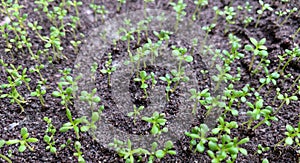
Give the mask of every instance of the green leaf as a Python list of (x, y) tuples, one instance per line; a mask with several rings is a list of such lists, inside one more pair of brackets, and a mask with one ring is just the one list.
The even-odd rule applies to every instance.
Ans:
[(210, 141), (209, 141), (208, 145), (210, 150), (216, 151), (217, 149), (218, 151), (218, 147), (217, 143)]
[(21, 140), (14, 139), (12, 140), (10, 140), (6, 141), (6, 145), (10, 145), (19, 143), (20, 141)]
[(228, 149), (228, 151), (231, 155), (239, 153), (238, 152), (238, 148), (236, 147), (232, 147)]
[(165, 144), (165, 148), (168, 149), (174, 148), (173, 147), (173, 142), (171, 141), (167, 141)]
[(155, 152), (155, 156), (158, 158), (163, 158), (165, 156), (165, 152), (163, 150), (159, 150)]
[(61, 127), (59, 131), (62, 132), (66, 132), (73, 127)]
[(21, 152), (24, 152), (26, 150), (26, 146), (24, 145), (20, 145), (18, 149), (20, 153)]
[(250, 37), (250, 41), (253, 45), (257, 46), (258, 44), (257, 40), (254, 38)]
[(193, 57), (191, 56), (186, 56), (185, 59), (186, 62), (192, 62), (193, 61)]
[(249, 51), (253, 51), (253, 49), (254, 51), (253, 46), (249, 45), (246, 45), (245, 48), (245, 50)]
[(159, 130), (157, 126), (155, 125), (153, 125), (151, 130), (151, 134), (157, 134)]
[(205, 149), (204, 145), (203, 145), (199, 143), (200, 144), (197, 144), (196, 148), (198, 152), (203, 153)]
[(244, 144), (248, 142), (249, 142), (250, 139), (248, 138), (249, 137), (245, 138), (239, 141), (238, 145)]
[(87, 126), (81, 126), (80, 131), (85, 132), (87, 132), (89, 129), (89, 127)]
[(55, 97), (60, 97), (61, 94), (59, 93), (61, 92), (55, 91), (51, 94)]
[(294, 129), (291, 125), (287, 124), (289, 125), (286, 125), (286, 128), (289, 133), (291, 133), (295, 130)]
[(239, 151), (244, 155), (248, 155), (247, 150), (243, 148), (239, 148)]
[(36, 138), (29, 138), (28, 137), (27, 142), (32, 143), (34, 143), (40, 141)]
[(292, 145), (293, 143), (293, 139), (291, 137), (287, 137), (285, 140), (285, 143), (288, 145)]
[(1, 139), (0, 142), (0, 148), (2, 148), (5, 144), (5, 140)]

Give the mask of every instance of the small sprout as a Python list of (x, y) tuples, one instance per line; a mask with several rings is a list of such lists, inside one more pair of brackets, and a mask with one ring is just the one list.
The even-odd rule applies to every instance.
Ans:
[(147, 91), (146, 89), (148, 88), (148, 84), (145, 82), (150, 79), (151, 79), (151, 76), (146, 73), (148, 72), (144, 71), (140, 71), (139, 76), (139, 77), (134, 78), (134, 81), (138, 82), (142, 82), (141, 83), (140, 89), (141, 87), (144, 91), (146, 98), (148, 97)]
[(257, 10), (258, 17), (255, 25), (255, 28), (257, 28), (259, 22), (262, 15), (265, 10), (273, 11), (273, 8), (269, 5), (271, 4), (267, 4), (262, 1), (264, 0), (259, 0), (259, 4), (261, 5), (261, 9)]
[[(49, 150), (51, 153), (56, 154), (57, 152), (57, 148), (56, 150), (54, 136), (56, 132), (56, 128), (53, 126), (52, 121), (50, 118), (46, 117), (43, 118), (43, 119), (47, 124), (47, 128), (45, 132), (44, 138), (43, 139), (46, 144), (47, 142), (46, 150)], [(49, 134), (51, 135), (48, 135)]]
[(33, 149), (29, 144), (30, 143), (35, 143), (39, 141), (37, 138), (30, 138), (29, 135), (27, 128), (23, 127), (21, 130), (21, 135), (22, 139), (21, 140), (15, 139), (6, 141), (6, 145), (19, 144), (19, 146), (18, 151), (20, 152), (24, 152), (27, 148), (31, 151), (34, 151), (34, 147)]
[(75, 151), (73, 155), (76, 157), (77, 157), (77, 159), (78, 163), (85, 163), (85, 161), (82, 155), (81, 146), (80, 142), (78, 141), (77, 140), (74, 144), (74, 149), (75, 147), (76, 153)]
[(161, 126), (164, 126), (167, 120), (163, 117), (165, 117), (165, 114), (163, 113), (154, 112), (152, 116), (153, 117), (142, 117), (142, 121), (143, 120), (152, 124), (151, 133), (151, 134), (156, 135), (158, 134), (159, 136), (162, 132), (166, 132), (169, 130), (165, 127), (161, 129)]
[(136, 124), (136, 120), (137, 118), (140, 114), (140, 113), (144, 108), (144, 106), (140, 106), (137, 108), (135, 104), (134, 107), (133, 105), (134, 111), (133, 112), (129, 112), (127, 115), (127, 116), (135, 118), (134, 119), (133, 123), (134, 121), (134, 124)]

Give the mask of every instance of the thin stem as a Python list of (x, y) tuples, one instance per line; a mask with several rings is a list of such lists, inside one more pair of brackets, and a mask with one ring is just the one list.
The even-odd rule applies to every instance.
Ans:
[(274, 112), (274, 115), (277, 114), (284, 104), (285, 103), (285, 99), (280, 105), (278, 109)]
[(261, 121), (256, 125), (252, 128), (254, 130), (260, 126), (268, 120), (264, 119)]
[(261, 13), (259, 16), (258, 14), (258, 18), (256, 24), (255, 23), (255, 28), (257, 28), (259, 22), (262, 15)]
[(0, 158), (1, 158), (8, 162), (8, 163), (12, 163), (12, 162), (9, 158), (4, 155), (0, 154)]

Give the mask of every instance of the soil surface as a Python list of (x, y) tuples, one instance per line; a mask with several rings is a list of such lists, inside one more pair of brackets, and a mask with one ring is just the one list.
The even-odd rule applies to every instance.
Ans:
[[(23, 127), (27, 127), (30, 136), (40, 139), (39, 143), (32, 143), (34, 152), (27, 150), (22, 153), (18, 152), (18, 146), (6, 146), (0, 149), (0, 153), (7, 155), (11, 149), (13, 162), (77, 162), (76, 157), (72, 154), (77, 151), (73, 148), (74, 142), (64, 148), (59, 148), (59, 145), (66, 143), (68, 139), (77, 140), (73, 130), (63, 133), (56, 131), (55, 138), (58, 151), (57, 156), (45, 150), (47, 144), (42, 140), (47, 126), (42, 117), (46, 116), (52, 119), (53, 125), (58, 129), (69, 120), (65, 113), (65, 109), (60, 103), (60, 99), (55, 98), (50, 94), (57, 89), (57, 83), (63, 75), (58, 71), (67, 68), (74, 68), (74, 64), (77, 57), (70, 43), (72, 36), (68, 32), (66, 36), (62, 42), (63, 52), (67, 58), (49, 63), (46, 58), (42, 59), (46, 67), (40, 72), (47, 81), (47, 92), (44, 97), (46, 101), (46, 107), (42, 107), (38, 99), (31, 97), (29, 92), (25, 86), (19, 87), (18, 91), (26, 98), (27, 102), (24, 106), (25, 112), (21, 113), (18, 105), (11, 104), (9, 98), (0, 99), (0, 138), (5, 140), (21, 138), (19, 130)], [(299, 44), (299, 36), (293, 40), (291, 36), (297, 29), (299, 25), (299, 15), (293, 14), (284, 25), (280, 26), (277, 22), (277, 16), (272, 12), (267, 12), (262, 15), (259, 25), (255, 28), (255, 21), (249, 24), (248, 28), (243, 28), (242, 16), (238, 16), (236, 23), (229, 26), (228, 32), (224, 33), (226, 26), (225, 19), (218, 18), (216, 26), (209, 34), (210, 40), (217, 48), (229, 50), (228, 37), (230, 32), (240, 38), (242, 47), (249, 43), (250, 37), (267, 39), (266, 44), (271, 62), (269, 67), (270, 71), (276, 70), (279, 63), (278, 55), (283, 53), (285, 49), (290, 49)], [(249, 137), (250, 141), (243, 146), (248, 152), (247, 156), (239, 154), (235, 162), (261, 162), (265, 157), (271, 162), (278, 162), (295, 163), (299, 162), (299, 149), (281, 145), (275, 148), (276, 143), (280, 141), (285, 137), (284, 133), (286, 124), (297, 125), (299, 121), (300, 101), (291, 101), (290, 105), (284, 105), (277, 115), (279, 122), (272, 122), (271, 126), (263, 125), (254, 131), (250, 131), (242, 127), (232, 130), (232, 137), (244, 138)], [(107, 76), (100, 73), (108, 56), (105, 56), (97, 69), (95, 82), (98, 90), (100, 90), (101, 104), (104, 105), (103, 118), (116, 127), (131, 134), (150, 134), (151, 126), (140, 119), (134, 124), (133, 119), (119, 113), (111, 96), (110, 89), (107, 85)], [(108, 149), (98, 142), (88, 133), (81, 133), (79, 140), (82, 146), (83, 157), (88, 162), (125, 162), (115, 151)], [(178, 154), (169, 155), (156, 162), (210, 162), (210, 157), (205, 153), (196, 153), (190, 148), (190, 138), (183, 135), (181, 140), (174, 142), (174, 148)], [(272, 105), (273, 99), (276, 94), (276, 87), (284, 90), (288, 90), (296, 77), (300, 75), (300, 64), (295, 60), (288, 65), (285, 71), (286, 74), (291, 74), (295, 77), (285, 79), (282, 75), (275, 86), (263, 87), (260, 94), (263, 96), (265, 104), (278, 107), (282, 101), (277, 101)], [(246, 57), (233, 63), (231, 73), (237, 72), (237, 67), (241, 68), (241, 80), (233, 87), (242, 88), (247, 82), (256, 89), (260, 85), (259, 80), (263, 76), (263, 72), (253, 75), (248, 71), (251, 58), (250, 53), (242, 50)], [(28, 51), (23, 52), (14, 48), (12, 54), (4, 52), (6, 39), (0, 37), (0, 57), (7, 63), (29, 68), (36, 64), (30, 59)], [(117, 12), (117, 1), (102, 1), (95, 1), (95, 3), (105, 5), (109, 13), (105, 18), (107, 20), (125, 12), (143, 9), (143, 0), (130, 0)], [(32, 2), (20, 1), (24, 6), (22, 12), (29, 14), (28, 19), (32, 21), (40, 21), (43, 27), (42, 35), (48, 35), (51, 24), (45, 15), (37, 15), (32, 9), (37, 6)], [(88, 36), (89, 30), (102, 24), (100, 19), (96, 22), (88, 18), (92, 15), (87, 11), (89, 2), (85, 1), (79, 8), (82, 23), (78, 30)], [(213, 1), (201, 10), (201, 19), (196, 22), (207, 26), (214, 18), (213, 6), (217, 6), (221, 9), (230, 4), (229, 0)], [(170, 100), (166, 105), (164, 112), (168, 120), (172, 120), (178, 111), (179, 99), (181, 92), (180, 88), (170, 95)], [(129, 84), (134, 105), (141, 106), (151, 105), (148, 101), (143, 98), (143, 91), (138, 83), (133, 81)], [(125, 41), (119, 41), (116, 49), (113, 44), (106, 52), (112, 54), (114, 61), (123, 55), (127, 55), (127, 45)], [(300, 7), (300, 2), (296, 0), (283, 4), (277, 1), (265, 0), (275, 11), (279, 8), (283, 10), (294, 7)], [(246, 105), (242, 104), (239, 108), (240, 115), (236, 117), (228, 115), (226, 121), (236, 121), (239, 125), (248, 120), (246, 114)], [(199, 89), (201, 90), (210, 86), (210, 74), (204, 75), (198, 72), (197, 77)], [(155, 0), (155, 3), (151, 3), (147, 6), (154, 9), (173, 10), (166, 0)], [(202, 69), (207, 69), (206, 65), (201, 60), (200, 54), (196, 54), (194, 61), (190, 63), (196, 73)], [(258, 1), (248, 0), (253, 7), (251, 12), (237, 11), (244, 17), (253, 16), (256, 21), (256, 10), (260, 8)], [(202, 106), (198, 111), (197, 115), (190, 127), (198, 125), (204, 122), (206, 109)], [(28, 33), (33, 44), (33, 52), (43, 48), (44, 43), (38, 39), (35, 33)], [(159, 66), (148, 66), (145, 71), (149, 73), (155, 71), (157, 76), (164, 76), (169, 71)], [(31, 88), (35, 88), (39, 77), (37, 73), (28, 73)], [(191, 17), (196, 6), (190, 0), (186, 9), (187, 17)], [(6, 79), (8, 75), (4, 70), (0, 70), (0, 84), (7, 83)], [(271, 149), (261, 154), (256, 152), (258, 143)], [(233, 7), (244, 4), (243, 0), (232, 2)], [(69, 106), (74, 117), (79, 117), (73, 106)], [(138, 45), (133, 41), (131, 45), (132, 50), (136, 49)], [(158, 40), (150, 31), (149, 38), (153, 40)], [(177, 36), (172, 34), (170, 45), (178, 44), (171, 40)], [(147, 39), (143, 36), (140, 44), (146, 43)], [(165, 86), (164, 82), (158, 80), (158, 85)], [(151, 87), (146, 90), (151, 93)], [(148, 158), (143, 158), (145, 163)], [(71, 9), (71, 13), (76, 12)]]

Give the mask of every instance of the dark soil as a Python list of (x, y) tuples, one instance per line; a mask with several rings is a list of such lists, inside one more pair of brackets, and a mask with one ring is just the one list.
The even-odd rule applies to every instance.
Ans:
[[(76, 59), (76, 55), (70, 45), (71, 35), (67, 34), (63, 41), (64, 53), (68, 59), (63, 59), (59, 61), (54, 61), (51, 65), (44, 57), (43, 62), (46, 68), (41, 71), (43, 77), (47, 79), (47, 94), (44, 96), (48, 107), (42, 107), (38, 99), (30, 97), (30, 93), (25, 86), (17, 88), (26, 99), (25, 112), (21, 113), (19, 106), (11, 104), (8, 98), (0, 99), (0, 138), (5, 140), (21, 138), (20, 129), (27, 126), (30, 136), (40, 139), (39, 143), (33, 143), (34, 153), (27, 150), (22, 153), (18, 152), (18, 146), (6, 146), (0, 149), (0, 153), (7, 155), (11, 149), (13, 162), (77, 162), (76, 157), (72, 154), (77, 151), (73, 148), (74, 141), (64, 149), (58, 149), (57, 156), (45, 150), (46, 144), (43, 140), (46, 124), (42, 119), (46, 116), (52, 119), (54, 126), (58, 129), (68, 120), (65, 114), (65, 109), (60, 103), (60, 99), (54, 98), (51, 94), (57, 87), (57, 83), (62, 75), (57, 71), (66, 68), (74, 68), (74, 63)], [(246, 29), (242, 28), (242, 16), (238, 17), (237, 23), (230, 26), (229, 31), (225, 34), (225, 19), (218, 19), (216, 28), (209, 34), (211, 43), (220, 49), (229, 49), (228, 41), (228, 34), (232, 33), (241, 39), (242, 46), (248, 44), (250, 37), (267, 39), (266, 44), (271, 62), (269, 71), (276, 70), (279, 63), (278, 54), (282, 54), (285, 49), (290, 49), (299, 44), (299, 37), (292, 41), (291, 36), (297, 29), (299, 25), (299, 15), (292, 14), (289, 20), (282, 27), (276, 22), (277, 16), (273, 13), (268, 12), (261, 17), (258, 28), (255, 28), (255, 20)], [(236, 162), (261, 162), (265, 157), (271, 162), (278, 162), (295, 163), (299, 162), (299, 149), (283, 146), (275, 148), (275, 144), (285, 137), (284, 133), (286, 124), (297, 125), (299, 120), (300, 107), (300, 101), (292, 101), (289, 106), (285, 105), (277, 115), (279, 122), (272, 122), (271, 126), (263, 125), (253, 132), (242, 127), (232, 130), (232, 137), (244, 138), (248, 136), (251, 140), (242, 147), (248, 150), (248, 156), (239, 154)], [(110, 124), (131, 134), (150, 134), (151, 126), (139, 119), (135, 125), (132, 119), (119, 112), (111, 96), (110, 89), (107, 85), (107, 76), (100, 73), (106, 58), (105, 56), (97, 69), (95, 84), (100, 92), (101, 102), (105, 107), (103, 114)], [(125, 162), (115, 151), (108, 149), (93, 139), (89, 133), (81, 133), (79, 140), (82, 146), (83, 157), (88, 162)], [(177, 154), (173, 156), (168, 155), (158, 162), (211, 162), (207, 154), (194, 153), (189, 147), (189, 138), (183, 135), (181, 140), (174, 142)], [(232, 73), (237, 72), (236, 68), (241, 67), (241, 79), (234, 88), (242, 88), (247, 82), (257, 89), (259, 85), (259, 79), (264, 74), (251, 75), (248, 70), (251, 58), (250, 52), (242, 51), (246, 56), (232, 65)], [(23, 53), (14, 48), (11, 54), (4, 52), (5, 44), (5, 38), (0, 38), (0, 57), (7, 63), (30, 68), (36, 64), (28, 56), (28, 52)], [(114, 18), (117, 14), (143, 9), (143, 0), (128, 0), (125, 6), (122, 6), (120, 13), (116, 12), (117, 1), (95, 2), (104, 5), (110, 11), (106, 19)], [(200, 90), (210, 87), (210, 74), (202, 75), (199, 70), (208, 69), (198, 53), (190, 65), (197, 74), (198, 86)], [(21, 2), (25, 6), (21, 11), (29, 14), (28, 19), (32, 21), (37, 20), (43, 25), (42, 35), (50, 34), (48, 30), (51, 24), (44, 15), (38, 15), (32, 10), (36, 5), (32, 2)], [(201, 11), (201, 19), (197, 23), (208, 26), (214, 16), (213, 6), (223, 7), (230, 4), (229, 0), (213, 1)], [(175, 117), (180, 103), (179, 97), (181, 93), (180, 88), (170, 95), (170, 100), (166, 105), (164, 112), (168, 121)], [(86, 12), (88, 1), (79, 7), (81, 16), (82, 24), (78, 31), (87, 35), (90, 29), (101, 25), (101, 21), (94, 22), (86, 17), (90, 16)], [(137, 82), (131, 81), (130, 86), (132, 102), (138, 106), (149, 106), (150, 102), (143, 98), (144, 93)], [(275, 105), (271, 105), (276, 92), (276, 87), (268, 86), (262, 89), (261, 94), (264, 98), (264, 104), (278, 107), (282, 101), (276, 101)], [(127, 53), (126, 42), (119, 41), (116, 49), (112, 44), (111, 49), (107, 49), (107, 53), (112, 53), (114, 61)], [(77, 140), (72, 130), (65, 133), (56, 132), (55, 138), (57, 147), (67, 142), (68, 139)], [(276, 1), (264, 0), (275, 10), (280, 7), (282, 11), (287, 8), (300, 7), (299, 1), (294, 0), (286, 5)], [(286, 67), (285, 74), (291, 73), (295, 78), (300, 75), (300, 65), (298, 61), (293, 61)], [(149, 4), (149, 8), (156, 8), (166, 10), (173, 10), (166, 0), (156, 0), (154, 4)], [(144, 71), (149, 72), (156, 72), (158, 76), (164, 76), (169, 71), (161, 67), (149, 65)], [(288, 90), (294, 80), (281, 77), (278, 81), (278, 87), (282, 90)], [(203, 123), (206, 111), (205, 107), (201, 107), (191, 127)], [(32, 42), (34, 42), (32, 49), (36, 51), (43, 48), (44, 44), (33, 33), (29, 33)], [(250, 14), (241, 11), (240, 15), (256, 17), (255, 11), (260, 7), (257, 1), (249, 0), (253, 8)], [(247, 120), (247, 116), (242, 114), (237, 117), (227, 116), (225, 121), (236, 121), (240, 125)], [(39, 78), (37, 74), (31, 73), (27, 75), (32, 79), (29, 86), (34, 89)], [(262, 154), (256, 154), (258, 144), (270, 147), (270, 150)], [(190, 0), (186, 9), (188, 18), (193, 13), (195, 6)], [(8, 75), (3, 69), (0, 74), (0, 84), (7, 83), (6, 79)], [(248, 112), (243, 108), (249, 108), (242, 104), (239, 109), (240, 113)], [(232, 6), (243, 5), (243, 0), (233, 2)], [(80, 117), (71, 105), (73, 117)], [(139, 46), (133, 41), (130, 48), (134, 49)], [(151, 33), (149, 37), (152, 41), (157, 39)], [(177, 36), (172, 35), (170, 44), (178, 44), (171, 40)], [(144, 44), (147, 40), (144, 36), (140, 44)], [(165, 85), (165, 83), (157, 79), (159, 85)], [(151, 87), (146, 90), (151, 93)]]

